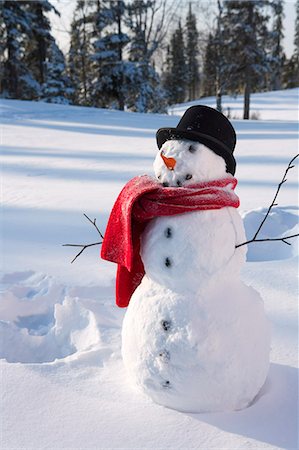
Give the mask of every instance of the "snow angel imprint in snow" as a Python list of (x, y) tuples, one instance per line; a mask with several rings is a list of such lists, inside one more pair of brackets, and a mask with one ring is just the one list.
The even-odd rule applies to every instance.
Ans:
[(264, 313), (263, 302), (258, 292), (241, 282), (240, 271), (245, 261), (246, 246), (235, 246), (246, 241), (243, 225), (237, 209), (239, 200), (234, 191), (237, 182), (234, 177), (236, 165), (233, 153), (236, 142), (235, 131), (226, 117), (212, 108), (198, 105), (187, 109), (176, 128), (162, 128), (157, 131), (158, 152), (154, 163), (155, 179), (148, 176), (137, 177), (128, 182), (117, 199), (110, 216), (102, 248), (102, 257), (118, 264), (116, 292), (118, 306), (127, 308), (122, 331), (122, 353), (125, 366), (132, 382), (159, 404), (182, 411), (195, 412), (236, 410), (247, 407), (258, 393), (265, 381), (269, 365), (270, 334), (269, 325)]

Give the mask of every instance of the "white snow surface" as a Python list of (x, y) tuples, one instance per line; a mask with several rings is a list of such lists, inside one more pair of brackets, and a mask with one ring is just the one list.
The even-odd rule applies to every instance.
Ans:
[[(124, 311), (114, 305), (115, 265), (99, 260), (99, 246), (85, 252), (71, 265), (76, 249), (61, 246), (65, 243), (86, 243), (99, 241), (99, 236), (82, 214), (95, 218), (100, 229), (104, 232), (110, 210), (123, 185), (132, 177), (144, 173), (153, 174), (152, 164), (156, 154), (155, 132), (159, 127), (176, 126), (179, 116), (146, 115), (42, 103), (1, 100), (2, 205), (1, 212), (1, 300), (0, 304), (1, 334), (1, 449), (21, 449), (183, 449), (298, 448), (298, 326), (297, 303), (298, 245), (293, 241), (292, 246), (280, 243), (254, 243), (248, 253), (248, 261), (242, 271), (242, 280), (261, 294), (272, 330), (271, 359), (269, 374), (261, 392), (250, 407), (237, 412), (205, 414), (181, 413), (158, 405), (132, 387), (126, 374), (121, 356), (121, 329)], [(298, 152), (298, 134), (294, 106), (297, 101), (298, 89), (267, 94), (259, 121), (233, 121), (238, 139), (236, 151), (238, 185), (236, 191), (241, 200), (240, 212), (243, 216), (247, 237), (252, 237), (272, 200), (289, 160)], [(297, 185), (298, 165), (289, 172), (267, 226), (271, 236), (294, 234), (298, 220)], [(275, 121), (268, 120), (265, 112), (278, 105)]]
[[(250, 114), (254, 120), (267, 120), (282, 121), (280, 120), (296, 121), (299, 119), (298, 110), (298, 105), (299, 87), (287, 90), (275, 91), (274, 96), (272, 92), (257, 93), (251, 96), (250, 103)], [(225, 114), (229, 114), (231, 119), (242, 119), (243, 115), (244, 100), (242, 95), (233, 96), (224, 95), (222, 98), (222, 107)], [(193, 101), (182, 104), (173, 105), (168, 108), (168, 113), (181, 116), (188, 107), (197, 104), (201, 104), (215, 108), (216, 108), (216, 102), (215, 97), (210, 97), (206, 98), (203, 98), (198, 101)]]

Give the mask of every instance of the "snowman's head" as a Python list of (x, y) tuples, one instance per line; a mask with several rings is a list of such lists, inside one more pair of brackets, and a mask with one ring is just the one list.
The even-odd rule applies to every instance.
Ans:
[(201, 143), (189, 140), (168, 140), (163, 144), (154, 161), (154, 170), (157, 180), (165, 186), (179, 187), (226, 177), (228, 175), (226, 171), (226, 164), (223, 158), (211, 150)]

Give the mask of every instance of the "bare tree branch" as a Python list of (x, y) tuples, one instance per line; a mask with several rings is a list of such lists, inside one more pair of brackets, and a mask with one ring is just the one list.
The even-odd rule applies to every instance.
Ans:
[(81, 247), (83, 248), (80, 251), (74, 258), (71, 262), (72, 263), (82, 254), (85, 249), (89, 247), (98, 245), (102, 244), (102, 240), (101, 242), (99, 242), (88, 244), (63, 244), (63, 246)]
[(288, 245), (291, 245), (291, 243), (287, 242), (286, 239), (294, 238), (295, 237), (299, 236), (299, 234), (295, 234), (293, 235), (287, 236), (279, 238), (271, 238), (257, 239), (253, 239), (245, 242), (236, 246), (236, 248), (240, 247), (247, 244), (254, 242), (274, 241), (281, 241)]
[(103, 240), (104, 238), (104, 237), (98, 228), (96, 224), (96, 218), (92, 221), (84, 212), (84, 216), (88, 219), (86, 220), (90, 220), (88, 221), (93, 224), (97, 231), (100, 235)]
[[(97, 242), (89, 244), (63, 244), (63, 246), (80, 247), (81, 249), (80, 251), (74, 258), (71, 262), (72, 263), (88, 248), (92, 246), (101, 245), (102, 243), (102, 241), (98, 242)], [(87, 219), (96, 229), (101, 238), (104, 239), (104, 237), (96, 224), (96, 219), (93, 220), (91, 219), (84, 213), (84, 215)]]
[(271, 204), (268, 209), (254, 236), (251, 240), (247, 241), (236, 246), (235, 248), (241, 247), (242, 246), (253, 242), (272, 241), (281, 241), (287, 244), (287, 245), (291, 245), (290, 243), (285, 240), (288, 239), (298, 236), (299, 236), (299, 234), (297, 234), (285, 237), (277, 238), (257, 239), (257, 237), (267, 218), (273, 206), (277, 206), (276, 200), (282, 185), (287, 181), (286, 176), (289, 170), (293, 168), (294, 168), (293, 161), (294, 163), (295, 159), (299, 157), (299, 153), (296, 156), (292, 158), (288, 165), (288, 166), (285, 171), (284, 175), (281, 181), (278, 185), (276, 192)]

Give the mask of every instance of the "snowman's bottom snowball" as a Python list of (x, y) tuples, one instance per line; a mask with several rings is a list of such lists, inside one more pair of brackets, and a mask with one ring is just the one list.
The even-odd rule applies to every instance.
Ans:
[(254, 399), (265, 382), (269, 366), (270, 338), (270, 327), (264, 312), (263, 303), (259, 294), (253, 289), (240, 282), (223, 282), (209, 286), (200, 292), (181, 295), (167, 289), (153, 282), (145, 276), (141, 284), (133, 295), (124, 319), (122, 337), (122, 352), (124, 363), (133, 383), (137, 385), (157, 403), (183, 412), (205, 412), (239, 410), (248, 406)]

